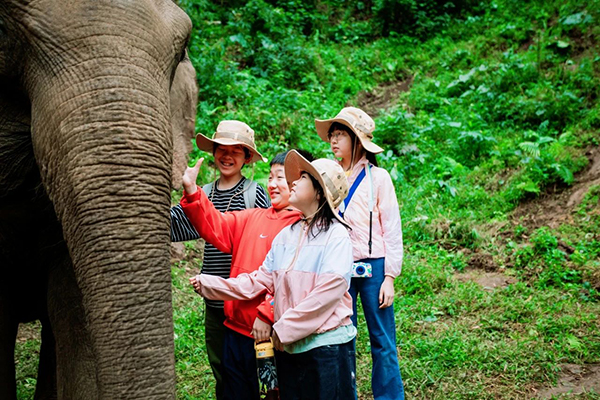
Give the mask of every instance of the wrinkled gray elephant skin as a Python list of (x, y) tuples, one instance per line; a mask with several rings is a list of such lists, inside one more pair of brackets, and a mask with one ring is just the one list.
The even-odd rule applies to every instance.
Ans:
[(195, 92), (181, 97), (182, 86), (176, 85), (181, 70), (194, 78), (184, 51), (191, 28), (189, 17), (170, 0), (0, 0), (0, 399), (16, 399), (14, 352), (18, 323), (38, 319), (42, 322), (42, 345), (35, 398), (84, 399), (175, 399), (174, 353), (169, 255), (169, 213), (173, 144), (171, 115), (187, 119), (180, 128), (193, 132), (193, 115)]

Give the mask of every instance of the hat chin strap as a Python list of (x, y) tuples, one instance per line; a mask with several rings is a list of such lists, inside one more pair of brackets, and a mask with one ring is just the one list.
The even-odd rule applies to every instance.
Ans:
[(324, 205), (328, 203), (326, 198), (324, 202), (321, 206), (318, 207), (316, 211), (309, 215), (301, 219), (301, 220), (305, 222), (309, 222), (314, 216), (315, 215), (322, 209)]

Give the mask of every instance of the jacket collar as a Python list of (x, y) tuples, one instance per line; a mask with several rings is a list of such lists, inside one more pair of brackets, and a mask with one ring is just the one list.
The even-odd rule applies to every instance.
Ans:
[[(368, 166), (368, 160), (366, 159), (366, 155), (364, 155), (353, 167), (350, 174), (348, 178), (351, 183), (355, 177), (364, 169), (367, 164)], [(341, 161), (340, 164), (341, 166)]]

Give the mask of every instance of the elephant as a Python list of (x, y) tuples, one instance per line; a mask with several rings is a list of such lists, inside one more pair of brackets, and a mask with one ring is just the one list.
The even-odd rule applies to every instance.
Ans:
[(172, 175), (181, 178), (185, 162), (173, 163), (173, 154), (187, 154), (193, 136), (197, 91), (195, 73), (185, 52), (192, 26), (189, 17), (171, 0), (0, 0), (0, 275), (0, 399), (16, 399), (14, 353), (19, 322), (41, 320), (42, 338), (35, 399), (175, 399), (174, 339), (169, 258), (169, 212)]

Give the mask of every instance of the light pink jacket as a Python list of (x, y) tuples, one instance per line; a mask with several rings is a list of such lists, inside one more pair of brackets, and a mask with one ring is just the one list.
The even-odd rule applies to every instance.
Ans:
[[(353, 246), (353, 257), (355, 261), (366, 258), (378, 258), (385, 257), (385, 275), (395, 278), (401, 273), (403, 258), (403, 246), (401, 221), (398, 203), (393, 183), (388, 172), (381, 168), (372, 166), (371, 170), (374, 205), (373, 210), (372, 251), (369, 255), (369, 191), (371, 187), (368, 173), (364, 178), (356, 190), (345, 211), (344, 218), (350, 225), (352, 229), (350, 235)], [(348, 180), (350, 187), (368, 163), (364, 156), (353, 168)]]
[(274, 238), (271, 249), (259, 269), (251, 273), (243, 273), (234, 278), (224, 279), (217, 276), (201, 274), (196, 277), (201, 284), (201, 295), (209, 299), (234, 300), (248, 300), (268, 291), (274, 294), (274, 329), (283, 344), (291, 344), (312, 334), (326, 332), (352, 323), (350, 317), (352, 313), (352, 298), (348, 292), (352, 265), (352, 246), (347, 229), (335, 219), (330, 228), (314, 237), (306, 232), (301, 223), (286, 227)]

